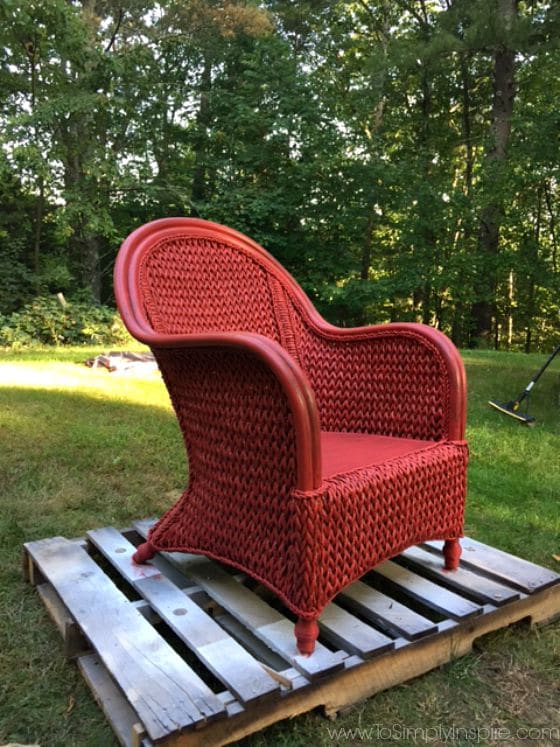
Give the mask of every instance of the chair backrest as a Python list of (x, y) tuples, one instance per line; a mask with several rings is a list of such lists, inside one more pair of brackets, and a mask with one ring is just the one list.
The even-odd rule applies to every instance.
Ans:
[(183, 334), (240, 331), (261, 334), (279, 343), (298, 361), (297, 347), (294, 335), (294, 300), (301, 307), (312, 307), (301, 288), (276, 260), (257, 244), (232, 229), (199, 219), (175, 218), (155, 221), (133, 233), (123, 246), (121, 253), (131, 257), (130, 271), (134, 274), (137, 291), (137, 304), (154, 332), (171, 334)]

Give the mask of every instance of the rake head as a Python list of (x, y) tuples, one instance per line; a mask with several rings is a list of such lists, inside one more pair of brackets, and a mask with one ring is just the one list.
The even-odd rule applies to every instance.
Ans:
[(501, 403), (494, 401), (489, 401), (488, 403), (491, 407), (508, 416), (511, 417), (525, 425), (532, 427), (535, 425), (535, 418), (526, 414), (519, 412), (520, 402), (517, 400), (513, 400), (505, 403)]

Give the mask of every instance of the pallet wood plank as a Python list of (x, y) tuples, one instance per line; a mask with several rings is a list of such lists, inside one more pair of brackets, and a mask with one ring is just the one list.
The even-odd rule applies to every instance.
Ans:
[(461, 593), (466, 593), (483, 602), (499, 606), (520, 598), (519, 591), (462, 567), (452, 571), (447, 571), (441, 558), (419, 547), (415, 546), (408, 549), (401, 553), (397, 559), (426, 576), (443, 583)]
[(320, 628), (329, 639), (342, 649), (365, 658), (380, 654), (394, 647), (394, 640), (376, 630), (334, 603), (330, 603), (323, 611), (319, 620)]
[(459, 620), (481, 614), (482, 610), (481, 606), (421, 576), (414, 572), (391, 561), (386, 561), (375, 567), (373, 574), (391, 582), (395, 586), (406, 593), (410, 597), (446, 616)]
[(204, 722), (208, 719), (224, 713), (224, 706), (216, 696), (131, 604), (82, 548), (61, 537), (26, 544), (26, 548), (42, 573), (55, 588), (66, 607), (132, 704), (152, 740), (160, 739), (191, 725)]
[[(530, 594), (556, 584), (560, 581), (560, 575), (550, 570), (465, 536), (461, 541), (462, 552), (461, 559), (461, 565), (476, 571), (482, 571), (491, 577), (526, 593)], [(424, 544), (430, 549), (440, 551), (442, 542), (431, 541)]]
[[(266, 666), (278, 673), (286, 669), (286, 662), (259, 639), (251, 633), (251, 631), (230, 614), (222, 610), (215, 618), (224, 629), (237, 640), (261, 662)], [(298, 673), (298, 677), (302, 676)], [(203, 592), (206, 597), (206, 592)]]
[(393, 635), (404, 637), (411, 640), (437, 632), (438, 628), (436, 624), (383, 593), (369, 586), (360, 580), (350, 585), (339, 594), (337, 598), (343, 600), (345, 604)]
[[(217, 564), (204, 556), (182, 553), (160, 553), (188, 578), (194, 581), (208, 592), (210, 596), (268, 646), (305, 676), (311, 680), (342, 668), (344, 655), (333, 653), (317, 641), (313, 655), (309, 657), (298, 654), (292, 623), (277, 611), (227, 573)], [(146, 536), (154, 520), (150, 519), (139, 522), (134, 522), (134, 526), (141, 536)]]
[(194, 602), (180, 590), (171, 588), (159, 579), (151, 578), (139, 583), (137, 587), (141, 594), (153, 605), (157, 612), (208, 668), (228, 688), (245, 704), (279, 692), (279, 684), (271, 677), (260, 663)]
[[(331, 652), (318, 641), (313, 656), (308, 657), (300, 655), (297, 650), (293, 627), (293, 623), (232, 577), (216, 564), (205, 559), (199, 564), (194, 559), (198, 556), (192, 556), (186, 560), (188, 570), (185, 571), (216, 601), (233, 616), (249, 628), (252, 633), (309, 679), (314, 679), (343, 667), (341, 656)], [(173, 558), (173, 562), (181, 565), (185, 562), (179, 553), (165, 554)]]
[[(106, 668), (96, 654), (90, 654), (79, 657), (77, 661), (79, 669), (91, 690), (96, 701), (101, 707), (117, 738), (122, 747), (133, 747), (137, 740), (133, 734), (133, 730), (138, 721), (138, 716), (123, 694), (114, 682)], [(143, 742), (143, 747), (151, 747), (152, 743), (147, 737)]]
[(23, 545), (22, 559), (24, 578), (33, 586), (37, 586), (43, 584), (46, 580), (40, 570), (34, 562), (27, 548), (27, 544)]
[(239, 699), (245, 703), (279, 692), (279, 685), (249, 653), (187, 595), (176, 586), (156, 568), (147, 564), (139, 566), (133, 563), (132, 556), (136, 548), (115, 529), (110, 527), (88, 532), (88, 538), (134, 587), (181, 639), (228, 689), (232, 690)]

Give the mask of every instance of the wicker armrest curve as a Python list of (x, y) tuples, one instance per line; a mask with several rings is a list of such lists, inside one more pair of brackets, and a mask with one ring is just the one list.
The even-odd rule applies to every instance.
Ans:
[[(460, 441), (464, 439), (466, 420), (466, 376), (463, 362), (458, 350), (446, 336), (434, 328), (418, 323), (393, 323), (350, 328), (340, 328), (330, 324), (317, 313), (306, 317), (311, 341), (309, 346), (308, 359), (303, 361), (305, 370), (317, 370), (319, 379), (321, 369), (310, 356), (319, 356), (325, 369), (330, 365), (329, 359), (335, 359), (338, 370), (338, 379), (352, 376), (355, 384), (355, 391), (359, 392), (362, 384), (367, 384), (366, 380), (376, 375), (378, 364), (383, 365), (382, 344), (401, 341), (421, 348), (427, 357), (437, 362), (437, 380), (433, 384), (446, 404), (446, 432), (439, 437)], [(358, 347), (369, 350), (365, 357), (371, 365), (367, 371), (352, 370), (351, 349)], [(311, 377), (317, 398), (321, 399), (321, 385)], [(398, 387), (399, 376), (395, 376), (393, 386)], [(403, 356), (403, 377), (407, 358)], [(323, 386), (329, 387), (328, 381)], [(387, 396), (393, 392), (387, 391)]]
[(317, 489), (321, 482), (321, 463), (319, 418), (314, 395), (306, 375), (297, 363), (278, 343), (258, 334), (241, 332), (192, 334), (187, 335), (161, 334), (145, 328), (130, 330), (135, 337), (149, 346), (157, 355), (157, 350), (199, 350), (203, 349), (236, 350), (253, 356), (264, 364), (277, 379), (285, 395), (293, 417), (295, 433), (297, 469), (297, 489), (304, 491)]

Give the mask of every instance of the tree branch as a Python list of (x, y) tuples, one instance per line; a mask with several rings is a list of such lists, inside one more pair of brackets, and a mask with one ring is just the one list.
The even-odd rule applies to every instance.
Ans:
[(120, 8), (118, 16), (117, 21), (110, 40), (105, 49), (105, 53), (108, 53), (111, 49), (115, 41), (124, 17), (124, 12), (122, 8)]

